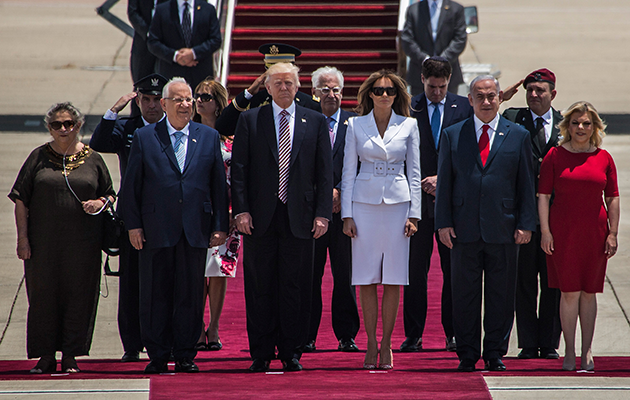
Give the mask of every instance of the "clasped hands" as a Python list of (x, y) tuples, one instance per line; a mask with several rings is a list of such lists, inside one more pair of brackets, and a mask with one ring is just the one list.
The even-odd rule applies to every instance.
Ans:
[(191, 48), (183, 48), (178, 50), (176, 56), (175, 60), (179, 65), (189, 67), (195, 67), (198, 63), (193, 52)]

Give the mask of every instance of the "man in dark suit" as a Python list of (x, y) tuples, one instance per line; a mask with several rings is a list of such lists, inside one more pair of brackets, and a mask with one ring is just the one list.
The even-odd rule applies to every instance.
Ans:
[(294, 99), (299, 85), (298, 68), (288, 63), (277, 63), (268, 70), (266, 87), (273, 97), (272, 104), (247, 111), (240, 116), (234, 139), (232, 163), (232, 202), (238, 230), (243, 233), (244, 253), (244, 277), (248, 334), (250, 351), (253, 362), (249, 369), (252, 373), (268, 371), (270, 361), (277, 356), (282, 362), (285, 371), (300, 371), (302, 367), (299, 361), (308, 334), (312, 285), (314, 240), (325, 234), (332, 216), (332, 159), (328, 126), (323, 115), (295, 104)]
[[(447, 92), (452, 70), (449, 61), (439, 56), (432, 56), (424, 61), (422, 68), (423, 93), (411, 98), (411, 115), (417, 119), (421, 139), (420, 156), (422, 179), (422, 218), (418, 223), (418, 231), (411, 238), (409, 260), (409, 285), (404, 288), (404, 322), (406, 339), (399, 348), (403, 352), (415, 352), (422, 348), (422, 337), (425, 325), (427, 312), (427, 280), (434, 244), (434, 234), (437, 238), (434, 221), (435, 192), (437, 181), (438, 153), (439, 137), (445, 128), (470, 117), (472, 113), (472, 109), (467, 98)], [(442, 324), (446, 337), (446, 349), (454, 352), (456, 348), (452, 319), (450, 250), (437, 239), (443, 278), (441, 305), (441, 314)]]
[[(150, 124), (156, 123), (162, 119), (164, 114), (160, 104), (163, 88), (167, 81), (159, 74), (150, 74), (134, 84), (135, 91), (120, 98), (112, 108), (107, 111), (100, 123), (96, 127), (90, 139), (90, 147), (99, 152), (108, 153), (117, 153), (118, 157), (122, 182), (126, 170), (131, 144), (136, 130)], [(121, 362), (128, 362), (140, 361), (139, 354), (144, 347), (141, 338), (139, 315), (139, 290), (138, 251), (133, 248), (128, 240), (122, 240), (119, 258), (119, 289), (118, 320), (119, 332), (124, 350)], [(133, 99), (138, 106), (142, 115), (128, 118), (116, 118), (122, 110)]]
[(183, 77), (194, 88), (204, 79), (209, 76), (214, 76), (213, 63), (213, 54), (221, 45), (221, 37), (219, 23), (217, 19), (215, 7), (204, 0), (171, 0), (157, 6), (150, 27), (148, 43), (148, 49), (157, 57), (156, 71), (168, 79), (175, 77)]
[[(134, 35), (131, 48), (130, 67), (133, 81), (136, 82), (154, 72), (156, 58), (149, 50), (147, 46), (147, 41), (154, 8), (156, 0), (129, 0), (127, 10), (128, 18), (134, 30)], [(157, 4), (161, 3), (167, 0), (157, 0)]]
[[(474, 116), (444, 130), (440, 142), (435, 218), (440, 240), (451, 250), (453, 309), (453, 323), (460, 362), (458, 371), (474, 372), (476, 362), (483, 355), (486, 370), (503, 371), (507, 369), (500, 358), (506, 354), (514, 315), (514, 303), (519, 245), (530, 242), (531, 233), (536, 227), (536, 218), (531, 145), (529, 134), (524, 128), (501, 117), (498, 113), (502, 93), (495, 78), (489, 75), (476, 77), (471, 83), (469, 100), (474, 110)], [(485, 333), (482, 354), (481, 349), (481, 318), (482, 278), (485, 304), (483, 320)]]
[(306, 352), (314, 351), (322, 312), (322, 298), (321, 287), (327, 255), (329, 255), (334, 283), (331, 308), (333, 329), (338, 342), (338, 351), (354, 352), (359, 350), (354, 341), (360, 325), (355, 288), (351, 284), (351, 239), (343, 233), (343, 222), (340, 217), (340, 185), (344, 154), (345, 138), (349, 118), (357, 114), (340, 109), (344, 79), (342, 74), (336, 67), (322, 67), (312, 73), (312, 94), (319, 98), (323, 114), (327, 121), (333, 156), (333, 215), (327, 233), (315, 241), (315, 252), (311, 317), (307, 345), (302, 349)]
[(204, 125), (189, 121), (192, 114), (192, 90), (183, 78), (174, 78), (166, 84), (161, 103), (167, 117), (158, 123), (139, 129), (134, 137), (121, 195), (123, 216), (132, 246), (140, 252), (140, 316), (142, 339), (151, 360), (144, 373), (159, 373), (167, 371), (167, 362), (172, 352), (176, 362), (175, 372), (199, 372), (193, 360), (196, 355), (195, 345), (202, 329), (203, 315), (202, 296), (207, 248), (225, 242), (228, 228), (228, 205), (226, 180), (218, 132)]
[(457, 93), (458, 85), (464, 83), (458, 57), (464, 51), (467, 39), (466, 26), (463, 6), (456, 2), (449, 0), (423, 0), (408, 6), (405, 23), (401, 37), (402, 45), (406, 54), (410, 59), (407, 75), (407, 81), (411, 88), (411, 94), (415, 96), (424, 90), (421, 80), (422, 64), (425, 59), (434, 55), (442, 56), (450, 62), (453, 70), (448, 89), (450, 93)]
[[(560, 290), (548, 287), (546, 256), (540, 245), (540, 227), (532, 235), (531, 243), (520, 246), (516, 298), (516, 317), (518, 337), (518, 346), (522, 349), (518, 356), (522, 359), (540, 358), (553, 359), (560, 358), (557, 352), (561, 331), (559, 312)], [(526, 92), (527, 108), (510, 108), (504, 111), (503, 116), (507, 119), (523, 126), (529, 131), (532, 145), (533, 159), (533, 170), (536, 192), (538, 187), (538, 177), (542, 161), (549, 150), (557, 145), (559, 130), (556, 125), (562, 120), (562, 115), (550, 105), (556, 94), (555, 86), (556, 76), (549, 70), (545, 68), (531, 72), (522, 82)], [(540, 284), (540, 296), (538, 299), (538, 288)]]
[[(216, 128), (224, 135), (229, 136), (233, 136), (235, 131), (239, 116), (244, 111), (266, 105), (272, 103), (272, 97), (265, 87), (264, 83), (266, 76), (266, 72), (258, 77), (249, 87), (237, 95), (223, 110), (216, 123)], [(276, 63), (283, 62), (295, 63), (295, 58), (301, 55), (301, 50), (293, 46), (280, 43), (268, 43), (260, 46), (258, 50), (264, 57), (265, 70)], [(297, 91), (295, 98), (295, 104), (321, 112), (320, 104), (312, 97), (303, 92)]]

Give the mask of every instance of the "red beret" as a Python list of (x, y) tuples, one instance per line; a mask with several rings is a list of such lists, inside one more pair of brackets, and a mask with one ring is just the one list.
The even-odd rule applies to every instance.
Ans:
[(545, 68), (543, 68), (532, 72), (526, 77), (523, 83), (523, 87), (526, 88), (529, 83), (534, 81), (539, 82), (547, 82), (553, 84), (555, 87), (556, 79), (555, 74), (551, 71)]

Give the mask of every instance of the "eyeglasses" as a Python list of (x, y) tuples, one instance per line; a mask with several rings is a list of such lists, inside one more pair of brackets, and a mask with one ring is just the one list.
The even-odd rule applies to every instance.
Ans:
[(193, 102), (193, 98), (188, 97), (186, 98), (164, 98), (164, 99), (173, 101), (174, 102), (177, 104), (180, 104), (184, 102), (192, 103)]
[(341, 94), (342, 89), (339, 87), (335, 87), (331, 88), (327, 87), (322, 87), (324, 88), (316, 88), (316, 90), (320, 90), (322, 94), (326, 96), (330, 94), (332, 90), (333, 95), (337, 95)]
[(75, 125), (75, 121), (71, 120), (68, 120), (64, 121), (54, 121), (49, 123), (49, 127), (53, 129), (54, 130), (59, 130), (63, 127), (62, 126), (66, 128), (68, 130), (72, 129)]
[(194, 98), (196, 99), (194, 100), (201, 100), (201, 102), (208, 102), (214, 99), (214, 97), (212, 94), (204, 93), (202, 94), (195, 94)]
[(388, 96), (394, 96), (398, 93), (396, 87), (372, 87), (371, 92), (376, 96), (383, 96), (384, 93), (387, 93)]

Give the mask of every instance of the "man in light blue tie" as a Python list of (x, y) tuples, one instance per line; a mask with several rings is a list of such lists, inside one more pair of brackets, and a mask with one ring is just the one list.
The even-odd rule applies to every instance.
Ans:
[(132, 246), (139, 251), (140, 291), (140, 322), (143, 342), (151, 361), (145, 368), (145, 373), (165, 373), (171, 350), (176, 362), (175, 372), (199, 372), (193, 360), (196, 355), (195, 345), (202, 329), (203, 313), (203, 279), (207, 248), (225, 243), (228, 227), (228, 201), (225, 172), (221, 153), (218, 131), (189, 120), (192, 114), (192, 90), (183, 78), (174, 78), (164, 86), (161, 104), (167, 118), (138, 130), (134, 136), (120, 197), (122, 213)]

